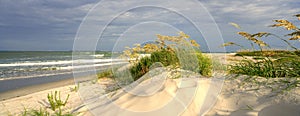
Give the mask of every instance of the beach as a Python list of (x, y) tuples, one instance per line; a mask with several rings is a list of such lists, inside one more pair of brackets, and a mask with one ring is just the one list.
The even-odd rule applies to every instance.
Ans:
[(23, 0), (18, 1), (8, 0), (0, 0), (0, 116), (300, 116), (300, 4), (299, 0), (256, 1), (224, 0), (152, 0), (147, 1), (135, 0), (89, 0), (85, 1), (47, 0)]
[[(249, 82), (244, 83), (247, 78), (242, 76), (237, 77), (233, 76), (229, 76), (208, 78), (204, 77), (198, 78), (197, 75), (192, 76), (178, 79), (162, 78), (158, 78), (158, 82), (164, 82), (161, 84), (147, 84), (149, 80), (144, 81), (134, 88), (127, 91), (121, 89), (114, 92), (107, 93), (105, 96), (100, 96), (99, 87), (105, 87), (109, 86), (112, 80), (105, 78), (99, 80), (95, 83), (87, 81), (82, 81), (78, 91), (74, 91), (75, 86), (77, 86), (72, 78), (55, 82), (31, 86), (15, 90), (9, 91), (0, 95), (2, 96), (19, 94), (17, 96), (11, 97), (8, 99), (2, 100), (0, 105), (1, 109), (0, 115), (13, 115), (20, 114), (25, 108), (28, 109), (32, 108), (49, 107), (49, 103), (47, 101), (47, 94), (56, 91), (60, 91), (63, 99), (70, 93), (70, 97), (68, 103), (64, 109), (68, 112), (76, 112), (80, 115), (95, 115), (99, 114), (106, 115), (158, 115), (162, 114), (177, 115), (184, 115), (188, 116), (193, 115), (205, 115), (210, 116), (229, 115), (238, 116), (242, 115), (253, 116), (273, 116), (288, 115), (292, 116), (300, 114), (300, 88), (295, 88), (287, 92), (279, 93), (266, 86), (262, 86), (258, 89), (258, 84)], [(217, 59), (231, 59), (232, 53), (223, 58), (224, 54), (217, 54)], [(276, 82), (279, 79), (273, 79), (267, 80), (264, 78), (256, 78), (260, 81)], [(160, 77), (164, 75), (164, 74), (156, 76)]]
[[(10, 92), (6, 93), (7, 94), (13, 94), (17, 93), (18, 94), (23, 93), (23, 95), (5, 100), (1, 100), (1, 109), (2, 109), (0, 114), (1, 116), (16, 115), (21, 115), (22, 112), (24, 112), (24, 109), (38, 109), (41, 107), (49, 107), (49, 104), (47, 100), (47, 95), (52, 92), (59, 91), (64, 95), (69, 94), (70, 94), (70, 99), (68, 105), (67, 107), (66, 105), (66, 109), (71, 109), (67, 111), (75, 110), (82, 105), (82, 103), (79, 96), (77, 92), (71, 92), (71, 88), (75, 87), (74, 86), (72, 80), (68, 80), (67, 82), (65, 81), (61, 81), (59, 82), (46, 84), (29, 87), (23, 89)], [(80, 114), (83, 115), (87, 115), (84, 113)], [(86, 112), (86, 109), (79, 109), (81, 110), (85, 110)], [(64, 99), (67, 96), (63, 96)], [(23, 92), (26, 91), (26, 93)]]

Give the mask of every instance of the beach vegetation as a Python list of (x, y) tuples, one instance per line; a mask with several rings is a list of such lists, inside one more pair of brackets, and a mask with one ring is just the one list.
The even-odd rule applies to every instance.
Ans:
[(191, 46), (195, 48), (195, 49), (199, 49), (200, 45), (194, 40), (189, 40), (190, 36), (184, 33), (184, 32), (180, 32), (179, 31), (178, 36), (168, 36), (157, 34), (157, 39), (156, 41), (152, 43), (148, 43), (142, 46), (141, 44), (134, 44), (134, 48), (126, 47), (125, 46), (125, 51), (124, 49), (123, 53), (122, 57), (129, 59), (129, 62), (135, 64), (133, 63), (137, 63), (140, 59), (140, 55), (138, 54), (142, 53), (151, 54), (151, 53), (159, 51), (164, 50), (170, 51), (175, 53), (176, 51), (181, 50), (183, 50), (180, 48), (184, 48), (188, 47), (189, 48)]
[(50, 113), (45, 109), (41, 108), (38, 110), (34, 109), (28, 110), (29, 109), (24, 109), (24, 110), (21, 115), (24, 116), (50, 116)]
[(98, 73), (97, 74), (98, 79), (103, 78), (112, 78), (113, 76), (113, 74), (112, 69), (109, 69), (102, 71)]
[[(47, 94), (48, 101), (50, 105), (50, 107), (44, 107), (40, 107), (40, 109), (26, 109), (25, 107), (21, 114), (23, 116), (74, 116), (78, 114), (79, 113), (75, 113), (63, 112), (62, 108), (68, 103), (69, 96), (70, 96), (69, 94), (67, 95), (65, 100), (63, 100), (61, 99), (61, 95), (59, 91), (55, 91), (54, 94), (52, 92)], [(49, 110), (47, 109), (49, 108)]]
[[(128, 58), (131, 64), (130, 73), (134, 80), (138, 79), (149, 71), (151, 65), (159, 61), (163, 66), (171, 68), (180, 68), (186, 70), (190, 70), (195, 72), (199, 72), (201, 74), (205, 76), (211, 76), (212, 68), (212, 62), (209, 57), (203, 55), (199, 49), (200, 45), (194, 40), (188, 39), (191, 37), (183, 32), (179, 32), (177, 36), (168, 36), (157, 34), (157, 38), (156, 42), (143, 45), (142, 47), (140, 44), (135, 44), (133, 48), (126, 47), (126, 49), (123, 53), (123, 57)], [(140, 58), (140, 53), (146, 53), (151, 55)]]
[[(157, 34), (157, 39), (155, 42), (147, 43), (143, 45), (139, 44), (134, 44), (134, 47), (130, 48), (131, 47), (126, 47), (121, 56), (123, 58), (128, 59), (129, 65), (123, 67), (125, 68), (120, 67), (116, 67), (106, 70), (102, 71), (97, 74), (98, 79), (103, 78), (111, 78), (118, 82), (118, 86), (127, 85), (137, 80), (148, 72), (153, 68), (155, 64), (160, 64), (159, 67), (165, 67), (172, 70), (175, 69), (180, 69), (192, 71), (205, 76), (210, 77), (212, 74), (212, 60), (207, 56), (201, 53), (200, 46), (195, 40), (189, 39), (191, 37), (183, 32), (179, 32), (177, 36), (169, 36)], [(140, 54), (145, 54), (143, 56)]]
[(299, 51), (295, 51), (283, 50), (276, 49), (272, 49), (270, 50), (257, 51), (245, 50), (241, 50), (236, 52), (235, 56), (248, 56), (257, 57), (261, 56), (274, 58), (287, 57), (296, 57), (300, 56)]
[(244, 59), (240, 61), (236, 64), (232, 65), (229, 66), (229, 71), (230, 73), (239, 74), (243, 74), (253, 76), (260, 76), (268, 78), (288, 77), (299, 77), (300, 75), (300, 60), (298, 57), (297, 59), (293, 58), (281, 58), (277, 60), (273, 60), (266, 58), (262, 59), (259, 60), (259, 61), (255, 59), (255, 60)]
[(150, 70), (150, 66), (155, 63), (158, 62), (162, 63), (163, 66), (174, 66), (178, 65), (178, 59), (175, 53), (172, 52), (164, 49), (160, 50), (162, 51), (158, 51), (151, 53), (151, 56), (149, 57), (145, 57), (140, 59), (139, 62), (138, 62), (130, 68), (130, 71), (133, 78), (135, 80), (139, 79), (139, 78), (145, 74)]
[(57, 109), (61, 110), (61, 107), (66, 105), (70, 95), (68, 94), (65, 100), (61, 100), (61, 96), (60, 92), (56, 91), (55, 90), (54, 95), (51, 91), (51, 93), (47, 95), (48, 101), (49, 102), (51, 107), (50, 107), (53, 111), (57, 111), (55, 110)]
[(76, 85), (72, 88), (70, 88), (70, 91), (73, 92), (78, 92), (80, 86), (78, 82), (77, 85)]
[[(230, 64), (228, 68), (229, 73), (241, 75), (239, 74), (251, 76), (246, 80), (253, 80), (252, 76), (253, 77), (257, 76), (267, 78), (284, 78), (286, 81), (280, 81), (283, 85), (285, 89), (281, 90), (288, 90), (292, 88), (299, 87), (300, 83), (299, 81), (291, 81), (287, 79), (292, 78), (296, 78), (300, 77), (300, 61), (299, 52), (298, 48), (292, 45), (290, 41), (300, 40), (300, 29), (292, 23), (286, 20), (274, 20), (275, 24), (274, 24), (269, 27), (282, 27), (287, 30), (292, 32), (282, 37), (271, 33), (265, 32), (260, 32), (253, 34), (248, 33), (243, 31), (236, 33), (244, 38), (248, 39), (252, 49), (248, 50), (241, 50), (236, 53), (236, 57), (242, 57), (243, 59), (234, 64)], [(293, 50), (284, 50), (272, 49), (267, 43), (262, 40), (262, 38), (266, 38), (272, 35), (272, 38), (276, 38), (282, 40), (288, 48), (290, 48)], [(233, 42), (229, 42), (222, 45), (225, 46), (230, 46), (234, 45), (239, 46), (243, 49), (245, 47)], [(259, 48), (259, 50), (254, 49), (254, 45), (257, 45)], [(299, 17), (300, 15), (296, 15), (300, 21)], [(289, 37), (285, 39), (283, 37)]]
[[(197, 53), (198, 63), (199, 68), (198, 70), (201, 75), (207, 76), (211, 76), (212, 74), (213, 64), (211, 63), (213, 63), (212, 59), (207, 56), (206, 56), (200, 52)], [(220, 64), (219, 66), (221, 66)]]

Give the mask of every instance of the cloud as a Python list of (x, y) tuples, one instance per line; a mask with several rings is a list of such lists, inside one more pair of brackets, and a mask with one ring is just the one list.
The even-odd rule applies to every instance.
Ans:
[[(268, 20), (284, 18), (292, 19), (290, 17), (296, 13), (298, 12), (299, 14), (300, 9), (297, 5), (296, 7), (295, 4), (299, 4), (300, 2), (295, 0), (285, 1), (287, 0), (254, 0), (250, 1), (230, 0), (200, 0), (211, 12), (211, 13), (217, 17), (219, 21), (221, 20), (226, 21), (232, 19), (230, 20), (242, 21), (246, 23), (260, 23), (260, 22), (264, 23)], [(224, 16), (227, 17), (231, 17), (229, 18), (224, 18)]]
[[(10, 40), (16, 43), (26, 43), (29, 45), (19, 45), (18, 49), (23, 50), (40, 50), (35, 48), (31, 48), (27, 41), (32, 39), (32, 46), (36, 46), (35, 42), (38, 42), (42, 44), (39, 48), (42, 49), (60, 49), (71, 50), (72, 41), (68, 41), (62, 44), (60, 40), (73, 40), (77, 29), (80, 23), (88, 11), (94, 4), (98, 2), (97, 0), (89, 1), (74, 1), (69, 0), (65, 1), (55, 0), (35, 0), (21, 1), (1, 0), (0, 3), (0, 40)], [(4, 49), (17, 49), (14, 45), (10, 45)], [(0, 43), (3, 47), (5, 43)], [(66, 49), (66, 45), (71, 48)], [(48, 40), (54, 41), (49, 43)], [(52, 43), (56, 41), (58, 43)], [(48, 44), (54, 44), (52, 45), (46, 45)], [(60, 44), (62, 46), (56, 46)]]
[[(49, 44), (50, 39), (52, 46), (56, 46), (56, 49), (67, 50), (72, 49), (73, 40), (81, 22), (87, 14), (100, 0), (93, 0), (86, 1), (78, 0), (28, 0), (26, 1), (0, 0), (0, 40), (7, 43), (0, 43), (1, 49), (16, 49), (11, 45), (3, 48), (4, 44), (21, 43), (30, 40), (40, 43)], [(108, 1), (97, 5), (102, 6), (102, 9), (95, 9), (100, 13), (94, 14), (90, 14), (90, 17), (85, 20), (90, 20), (89, 26), (86, 26), (87, 30), (96, 30), (102, 26), (108, 26), (102, 36), (106, 43), (103, 49), (109, 49), (114, 43), (118, 37), (124, 33), (128, 28), (137, 24), (149, 21), (164, 22), (184, 31), (200, 42), (205, 50), (205, 39), (211, 38), (205, 38), (200, 34), (196, 30), (191, 23), (176, 12), (185, 13), (192, 18), (197, 18), (201, 20), (194, 20), (195, 23), (201, 23), (205, 26), (212, 22), (205, 20), (206, 17), (195, 10), (197, 5), (197, 1), (191, 2), (176, 0), (158, 0), (146, 1), (134, 0), (122, 1), (122, 5), (119, 0)], [(251, 32), (264, 31), (268, 31), (276, 33), (283, 33), (282, 30), (269, 28), (267, 26), (272, 24), (272, 20), (285, 18), (294, 21), (292, 15), (299, 13), (300, 9), (298, 5), (300, 2), (296, 0), (254, 0), (250, 1), (232, 0), (199, 0), (208, 10), (216, 21), (224, 37), (225, 41), (235, 41), (238, 37), (235, 31), (240, 31), (227, 24), (233, 22), (240, 24), (243, 30)], [(164, 6), (174, 6), (182, 4), (190, 7), (183, 7), (179, 10), (175, 11), (164, 9)], [(145, 30), (140, 29), (135, 32), (140, 38), (143, 34), (146, 38), (154, 36), (146, 34)], [(30, 50), (30, 43), (26, 43), (26, 46), (19, 45), (18, 49), (26, 49)], [(143, 4), (159, 4), (162, 6), (154, 7), (148, 7), (140, 6)], [(44, 49), (52, 49), (50, 45), (42, 45), (37, 48)], [(120, 10), (130, 5), (133, 5), (132, 9)], [(272, 41), (273, 45), (280, 44), (280, 41)], [(107, 25), (106, 21), (115, 18), (111, 23)], [(218, 32), (211, 32), (212, 35)], [(152, 26), (148, 29), (154, 29)], [(160, 33), (164, 33), (162, 29)], [(200, 28), (205, 30), (205, 27)], [(12, 42), (7, 42), (9, 40)], [(242, 40), (237, 40), (243, 42)], [(32, 44), (37, 44), (33, 42)]]
[[(224, 37), (225, 41), (232, 41), (240, 43), (246, 46), (249, 46), (247, 41), (242, 39), (235, 33), (238, 31), (246, 31), (252, 33), (254, 33), (262, 31), (274, 33), (279, 35), (283, 35), (288, 32), (282, 29), (278, 28), (271, 28), (267, 26), (274, 24), (273, 20), (278, 19), (285, 19), (289, 20), (293, 22), (299, 22), (293, 15), (300, 13), (300, 7), (296, 5), (300, 3), (300, 1), (294, 0), (288, 0), (290, 1), (282, 0), (254, 0), (250, 1), (232, 0), (200, 0), (204, 5), (210, 12), (215, 19)], [(283, 46), (281, 41), (277, 39), (268, 38), (264, 41), (266, 41), (274, 47)], [(242, 30), (238, 30), (232, 26), (227, 24), (230, 22), (238, 23), (242, 28)], [(230, 51), (237, 50), (237, 47), (230, 50)]]

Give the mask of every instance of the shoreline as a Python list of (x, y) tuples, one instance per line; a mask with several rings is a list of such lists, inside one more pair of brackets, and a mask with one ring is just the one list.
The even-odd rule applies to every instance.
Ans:
[[(8, 99), (26, 95), (41, 91), (59, 87), (75, 84), (75, 80), (74, 75), (78, 75), (76, 77), (76, 81), (80, 81), (80, 82), (84, 81), (89, 80), (91, 76), (95, 75), (93, 71), (93, 70), (84, 73), (80, 72), (76, 73), (73, 72), (69, 73), (58, 74), (48, 75), (43, 75), (25, 78), (16, 78), (6, 79), (0, 80), (0, 101), (3, 101), (4, 99)], [(109, 66), (104, 66), (96, 71), (96, 72), (100, 72), (104, 70)]]
[[(46, 108), (50, 107), (47, 97), (48, 94), (57, 91), (61, 92), (61, 98), (65, 100), (67, 95), (70, 95), (70, 100), (69, 98), (68, 103), (63, 110), (68, 110), (65, 112), (82, 112), (83, 116), (84, 115), (90, 114), (84, 106), (82, 100), (81, 102), (80, 96), (77, 92), (72, 90), (73, 87), (74, 89), (74, 79), (69, 78), (71, 79), (67, 79), (55, 82), (37, 85), (31, 86), (16, 90), (9, 91), (0, 95), (4, 96), (9, 97), (12, 97), (7, 99), (3, 100), (0, 100), (1, 104), (0, 105), (0, 115), (6, 116), (6, 115), (10, 116), (11, 115), (20, 115), (25, 112), (34, 109), (42, 108)], [(19, 94), (20, 96), (13, 97), (9, 96), (13, 94)]]
[(5, 100), (27, 95), (42, 91), (71, 85), (75, 85), (76, 81), (78, 82), (83, 82), (87, 80), (90, 80), (94, 75), (90, 72), (86, 72), (88, 73), (84, 75), (80, 75), (80, 77), (76, 76), (76, 80), (75, 81), (74, 74), (73, 73), (58, 75), (43, 76), (30, 78), (21, 78), (17, 79), (1, 80), (0, 83), (0, 101), (4, 101)]
[[(41, 91), (54, 88), (75, 84), (74, 77), (73, 73), (64, 73), (66, 74), (62, 74), (56, 75), (57, 74), (45, 76), (40, 76), (25, 78), (8, 79), (0, 80), (0, 101), (4, 101), (3, 100), (17, 97), (22, 96)], [(233, 53), (203, 53), (209, 55), (219, 60), (227, 60), (222, 56), (227, 56)], [(83, 81), (87, 79), (83, 79), (91, 74), (93, 74), (88, 72), (84, 75), (80, 75), (84, 78), (80, 81)], [(106, 66), (96, 71), (99, 72), (105, 70)]]
[(75, 85), (74, 78), (67, 78), (69, 79), (59, 80), (57, 81), (44, 83), (40, 84), (32, 85), (24, 87), (11, 90), (10, 90), (3, 92), (0, 93), (0, 101), (8, 100), (9, 99), (18, 98), (18, 97), (27, 95), (32, 94), (38, 92), (47, 90), (57, 88), (71, 85)]

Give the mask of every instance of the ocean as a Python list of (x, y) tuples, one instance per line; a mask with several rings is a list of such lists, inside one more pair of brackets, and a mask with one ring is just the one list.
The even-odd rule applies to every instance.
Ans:
[[(103, 70), (105, 67), (109, 66), (113, 63), (125, 63), (124, 60), (113, 57), (111, 52), (84, 52), (88, 59), (72, 60), (72, 51), (0, 51), (0, 80), (7, 79), (37, 77), (53, 75), (59, 75), (71, 73), (76, 69), (77, 70), (83, 68), (87, 69), (87, 67), (91, 67), (97, 70)], [(83, 64), (82, 61), (86, 61)]]

